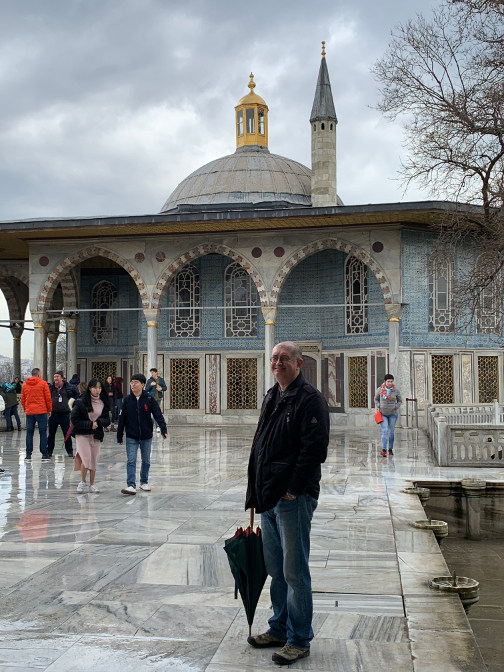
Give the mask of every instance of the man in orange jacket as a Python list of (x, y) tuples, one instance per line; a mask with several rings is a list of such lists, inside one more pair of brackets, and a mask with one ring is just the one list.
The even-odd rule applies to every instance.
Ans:
[(26, 439), (26, 461), (31, 461), (35, 423), (38, 424), (40, 439), (40, 450), (42, 454), (42, 462), (47, 462), (51, 460), (48, 455), (47, 440), (47, 430), (48, 418), (51, 414), (52, 408), (51, 396), (48, 383), (40, 378), (40, 369), (35, 367), (32, 371), (32, 377), (27, 378), (22, 388), (21, 397), (21, 403), (25, 411), (27, 432)]

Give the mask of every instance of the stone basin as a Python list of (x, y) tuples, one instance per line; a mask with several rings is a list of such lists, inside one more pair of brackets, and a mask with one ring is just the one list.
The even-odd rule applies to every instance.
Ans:
[(430, 499), (430, 489), (428, 488), (416, 486), (411, 487), (406, 487), (402, 489), (403, 493), (415, 495), (419, 496), (421, 502), (424, 507), (426, 502)]
[(413, 523), (413, 527), (420, 529), (430, 530), (434, 533), (439, 544), (441, 544), (443, 539), (448, 535), (448, 525), (445, 521), (433, 520), (418, 520)]
[(459, 576), (455, 577), (455, 585), (453, 576), (442, 576), (433, 578), (429, 582), (429, 587), (442, 591), (450, 593), (458, 593), (462, 602), (464, 608), (467, 614), (472, 605), (479, 601), (479, 582), (471, 578)]

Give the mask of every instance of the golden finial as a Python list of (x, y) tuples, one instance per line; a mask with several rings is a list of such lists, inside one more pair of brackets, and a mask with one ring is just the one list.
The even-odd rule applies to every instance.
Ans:
[(322, 56), (324, 59), (326, 55), (325, 46), (325, 41), (322, 41)]
[(256, 87), (256, 84), (253, 79), (254, 77), (253, 73), (251, 73), (250, 76), (250, 81), (248, 84), (249, 89), (250, 88), (252, 94), (254, 88)]

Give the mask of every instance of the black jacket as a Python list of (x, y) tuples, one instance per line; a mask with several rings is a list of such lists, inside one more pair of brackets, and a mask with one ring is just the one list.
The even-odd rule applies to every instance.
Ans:
[(327, 403), (318, 390), (305, 380), (301, 372), (287, 390), (276, 406), (278, 383), (268, 391), (263, 402), (257, 430), (254, 437), (248, 470), (248, 485), (245, 508), (255, 507), (257, 513), (262, 513), (274, 507), (287, 490), (296, 495), (308, 494), (317, 499), (320, 491), (321, 465), (326, 459), (329, 440), (329, 413)]
[(151, 439), (153, 435), (153, 428), (152, 415), (160, 428), (163, 435), (167, 434), (167, 426), (157, 401), (143, 389), (141, 396), (137, 399), (134, 394), (130, 393), (124, 397), (121, 411), (119, 417), (117, 433), (117, 441), (122, 444), (124, 431), (126, 431), (126, 436), (137, 441)]
[[(65, 404), (66, 408), (67, 409), (63, 408), (59, 411), (57, 409), (57, 405), (58, 391), (55, 384), (49, 384), (49, 389), (51, 394), (51, 398), (53, 403), (53, 412), (57, 413), (58, 412), (70, 412), (70, 407), (68, 407), (68, 403)], [(78, 389), (69, 383), (68, 382), (64, 382), (63, 386), (66, 392), (66, 399), (67, 403), (71, 398), (77, 399), (79, 396)]]
[(103, 441), (104, 435), (104, 428), (110, 425), (110, 416), (109, 409), (105, 403), (102, 413), (96, 421), (98, 426), (94, 431), (92, 428), (92, 422), (89, 418), (89, 411), (83, 398), (81, 397), (74, 402), (71, 414), (71, 420), (73, 427), (71, 434), (72, 436), (81, 435), (93, 435), (96, 440)]
[(110, 385), (108, 382), (104, 382), (104, 388), (106, 392), (109, 399), (110, 406), (112, 407), (116, 405), (117, 405), (117, 401), (118, 391), (116, 385), (112, 382)]

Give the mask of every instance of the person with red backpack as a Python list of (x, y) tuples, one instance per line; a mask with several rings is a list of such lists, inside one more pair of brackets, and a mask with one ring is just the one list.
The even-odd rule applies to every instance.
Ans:
[(167, 426), (158, 404), (154, 397), (145, 391), (146, 377), (142, 374), (134, 374), (130, 380), (131, 393), (124, 397), (117, 430), (117, 442), (122, 445), (124, 432), (126, 432), (127, 478), (127, 486), (120, 491), (125, 495), (136, 495), (136, 465), (138, 448), (141, 452), (140, 489), (147, 491), (151, 490), (148, 480), (149, 475), (151, 447), (153, 434), (153, 418), (160, 427), (163, 437), (167, 439)]

